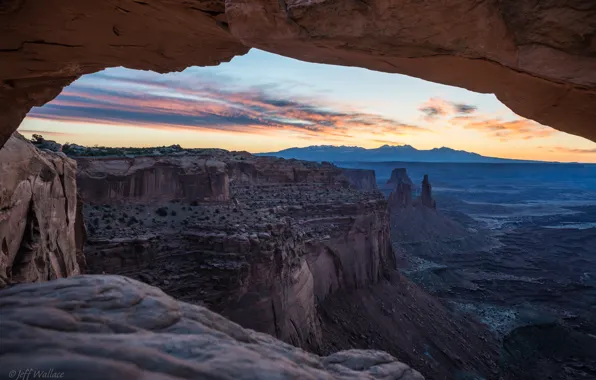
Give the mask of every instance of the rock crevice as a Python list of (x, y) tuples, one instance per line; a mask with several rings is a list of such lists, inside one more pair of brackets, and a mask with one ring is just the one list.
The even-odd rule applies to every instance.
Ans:
[(80, 270), (75, 254), (77, 249), (82, 249), (77, 243), (74, 225), (76, 210), (76, 163), (63, 155), (47, 151), (39, 151), (29, 142), (16, 133), (0, 151), (0, 239), (2, 246), (0, 261), (0, 287), (14, 283), (47, 281), (58, 278), (79, 274)]

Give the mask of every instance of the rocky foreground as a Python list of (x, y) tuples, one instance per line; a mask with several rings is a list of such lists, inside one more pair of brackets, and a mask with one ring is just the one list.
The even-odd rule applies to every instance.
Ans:
[(245, 329), (203, 307), (177, 301), (156, 288), (125, 277), (115, 276), (78, 276), (60, 280), (34, 284), (22, 284), (0, 292), (0, 334), (2, 341), (0, 348), (1, 378), (16, 378), (14, 371), (23, 373), (30, 368), (40, 371), (50, 371), (64, 379), (115, 380), (236, 379), (362, 379), (425, 380), (422, 375), (385, 352), (366, 350), (349, 350), (322, 357), (308, 353), (298, 348), (281, 342), (268, 335)]
[(39, 150), (16, 133), (0, 151), (0, 288), (14, 283), (46, 281), (81, 273), (79, 264), (83, 264), (81, 237), (75, 236), (83, 222), (77, 211), (76, 176), (76, 163), (62, 154)]

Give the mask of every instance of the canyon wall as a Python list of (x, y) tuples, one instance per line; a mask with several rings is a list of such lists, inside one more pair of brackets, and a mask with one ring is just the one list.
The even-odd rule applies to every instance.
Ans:
[[(362, 191), (350, 186), (341, 169), (331, 165), (234, 153), (214, 153), (210, 160), (220, 162), (226, 168), (222, 173), (229, 178), (229, 201), (224, 203), (198, 202), (166, 194), (157, 202), (137, 197), (132, 205), (124, 202), (126, 192), (119, 192), (117, 207), (110, 199), (102, 196), (93, 199), (93, 182), (88, 179), (93, 159), (86, 159), (79, 172), (80, 192), (89, 200), (85, 213), (89, 226), (89, 237), (85, 250), (88, 267), (91, 273), (109, 273), (126, 275), (160, 287), (167, 293), (185, 301), (204, 304), (245, 327), (268, 333), (295, 345), (315, 349), (320, 346), (321, 333), (315, 305), (337, 290), (358, 288), (380, 281), (384, 272), (394, 267), (394, 257), (390, 246), (386, 202), (377, 191)], [(92, 172), (95, 177), (112, 178), (115, 172), (120, 173), (122, 158), (104, 158), (100, 160), (104, 173)], [(206, 160), (202, 157), (169, 158), (169, 163), (179, 162), (184, 165), (193, 160)], [(161, 158), (137, 158), (138, 161), (160, 163)], [(119, 181), (129, 183), (134, 180), (120, 176)]]
[(88, 203), (111, 204), (124, 203), (168, 201), (174, 199), (180, 199), (188, 201), (224, 201), (229, 198), (228, 177), (225, 171), (225, 164), (221, 161), (205, 159), (191, 159), (187, 157), (133, 157), (131, 158), (77, 158), (79, 168), (77, 176), (81, 197)]
[(376, 175), (374, 170), (362, 169), (353, 169), (343, 168), (342, 171), (343, 176), (345, 176), (350, 184), (357, 189), (369, 191), (377, 189), (376, 179)]
[(80, 270), (76, 253), (81, 250), (82, 239), (76, 237), (75, 225), (77, 220), (76, 171), (76, 163), (62, 154), (39, 150), (16, 132), (0, 151), (0, 287), (22, 282), (40, 282), (78, 274)]

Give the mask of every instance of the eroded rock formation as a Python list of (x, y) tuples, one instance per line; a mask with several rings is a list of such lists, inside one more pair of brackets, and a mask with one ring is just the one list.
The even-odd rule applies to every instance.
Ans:
[(99, 2), (64, 0), (30, 1), (11, 0), (3, 2), (0, 11), (0, 33), (4, 37), (0, 45), (0, 147), (5, 142), (31, 107), (41, 105), (55, 97), (63, 88), (81, 75), (116, 66), (164, 72), (181, 70), (189, 66), (215, 65), (247, 52), (252, 47), (311, 62), (358, 66), (380, 71), (405, 74), (436, 82), (463, 87), (476, 92), (493, 93), (516, 113), (561, 130), (595, 140), (596, 96), (596, 2), (583, 0), (568, 1), (504, 0), (397, 1), (393, 0), (345, 1), (324, 0), (318, 1), (290, 0), (283, 1), (249, 0), (180, 1), (162, 0)]
[(62, 154), (45, 151), (40, 151), (20, 135), (15, 133), (0, 151), (0, 287), (13, 283), (46, 281), (67, 276), (79, 274), (79, 267), (76, 256), (77, 247), (75, 236), (76, 213), (77, 203), (75, 178), (76, 172), (76, 163)]
[(366, 169), (351, 169), (343, 168), (342, 173), (348, 180), (351, 185), (357, 189), (361, 190), (370, 191), (377, 189), (375, 171)]
[(203, 307), (178, 301), (168, 296), (158, 289), (125, 277), (113, 276), (79, 276), (38, 284), (22, 284), (0, 292), (2, 350), (0, 354), (0, 366), (3, 370), (25, 371), (30, 368), (40, 371), (51, 371), (65, 379), (115, 380), (124, 379), (170, 380), (191, 379), (261, 379), (265, 378), (286, 379), (368, 379), (425, 380), (420, 374), (387, 353), (369, 350), (352, 350), (339, 352), (323, 357), (307, 353), (298, 348), (281, 342), (268, 335), (244, 329)]
[(392, 210), (400, 209), (408, 207), (412, 204), (413, 183), (409, 177), (405, 168), (396, 168), (392, 170), (390, 179), (387, 181), (387, 185), (390, 185), (393, 189), (389, 196), (388, 201), (389, 209)]
[(407, 173), (406, 168), (396, 168), (392, 170), (390, 179), (386, 183), (391, 189), (388, 199), (388, 204), (392, 213), (408, 208), (412, 206), (416, 207), (420, 206), (431, 209), (436, 209), (436, 203), (432, 196), (432, 187), (426, 174), (424, 176), (420, 189), (420, 196), (413, 200), (413, 195), (415, 191), (413, 183)]
[(436, 208), (436, 203), (432, 197), (432, 187), (429, 181), (428, 176), (429, 175), (425, 174), (421, 185), (420, 201), (421, 201), (422, 206), (434, 209)]
[(225, 201), (229, 199), (229, 182), (224, 163), (220, 161), (193, 157), (136, 157), (132, 158), (95, 158), (91, 159), (81, 158), (77, 159), (79, 167), (77, 178), (79, 186), (79, 192), (85, 202), (104, 204), (161, 202), (176, 199), (188, 201)]
[[(92, 273), (107, 273), (124, 274), (158, 286), (167, 293), (186, 301), (203, 303), (245, 327), (268, 333), (293, 344), (314, 349), (320, 345), (321, 333), (315, 306), (329, 295), (341, 289), (354, 289), (378, 282), (386, 271), (394, 267), (394, 259), (390, 244), (386, 203), (380, 193), (361, 191), (351, 187), (342, 170), (333, 165), (255, 156), (245, 153), (214, 151), (204, 151), (212, 157), (192, 156), (168, 159), (172, 165), (188, 166), (191, 161), (218, 161), (226, 170), (221, 172), (229, 177), (229, 203), (198, 202), (174, 197), (169, 193), (156, 202), (147, 198), (129, 205), (124, 195), (117, 206), (95, 191), (95, 183), (88, 180), (94, 159), (84, 159), (79, 174), (80, 190), (91, 204), (86, 211), (90, 234), (85, 252), (89, 269)], [(127, 158), (97, 159), (105, 173), (94, 172), (93, 177), (111, 178)], [(120, 181), (130, 183), (136, 174), (128, 169)], [(160, 164), (162, 159), (138, 157), (136, 161)], [(167, 170), (177, 174), (181, 169), (174, 166)], [(150, 172), (156, 169), (147, 165), (143, 171)]]

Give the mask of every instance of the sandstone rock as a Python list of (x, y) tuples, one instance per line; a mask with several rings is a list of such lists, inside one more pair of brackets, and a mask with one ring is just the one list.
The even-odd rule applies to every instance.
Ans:
[(357, 189), (367, 191), (377, 190), (375, 170), (359, 169), (342, 169), (342, 173), (348, 180), (351, 185)]
[(425, 173), (422, 183), (420, 199), (421, 200), (421, 204), (426, 207), (435, 209), (436, 207), (436, 202), (433, 200), (432, 195), (432, 187), (429, 181), (427, 173), (426, 175)]
[[(185, 162), (208, 160), (220, 162), (225, 165), (230, 182), (229, 190), (232, 208), (216, 204), (200, 203), (190, 206), (187, 202), (169, 203), (162, 216), (156, 217), (154, 201), (136, 198), (136, 205), (126, 205), (128, 191), (120, 194), (118, 208), (98, 205), (105, 201), (102, 194), (89, 200), (92, 204), (86, 210), (87, 219), (98, 225), (90, 235), (85, 251), (90, 272), (120, 274), (142, 279), (150, 278), (167, 293), (188, 302), (200, 302), (245, 327), (268, 333), (297, 346), (315, 348), (320, 345), (321, 333), (315, 305), (337, 290), (349, 290), (375, 283), (381, 279), (385, 270), (395, 267), (390, 243), (386, 203), (380, 193), (360, 191), (350, 186), (341, 169), (333, 165), (242, 154), (239, 160), (237, 152), (211, 151), (209, 155), (184, 157)], [(91, 176), (87, 168), (90, 159), (80, 163), (81, 192), (94, 197), (93, 188), (87, 181), (89, 177), (104, 178), (101, 168), (113, 174), (123, 160), (104, 158)], [(142, 226), (128, 223), (122, 214), (145, 220)], [(136, 174), (128, 170), (118, 180), (128, 184)], [(142, 170), (150, 172), (155, 168), (148, 166)], [(148, 160), (137, 156), (136, 162)], [(172, 281), (173, 275), (181, 277)]]
[(79, 274), (76, 252), (75, 230), (77, 202), (75, 177), (76, 173), (76, 162), (59, 154), (39, 150), (16, 132), (0, 151), (0, 287), (13, 283), (44, 281)]
[(395, 186), (401, 182), (407, 185), (413, 186), (413, 183), (409, 177), (405, 168), (394, 168), (392, 171), (390, 178), (387, 182), (387, 184), (391, 184), (391, 185)]
[(409, 177), (405, 168), (396, 168), (392, 170), (391, 178), (387, 182), (387, 184), (392, 186), (393, 190), (389, 196), (388, 201), (389, 209), (393, 211), (407, 207), (412, 204), (413, 183)]
[(150, 202), (165, 202), (179, 199), (189, 201), (225, 201), (229, 199), (229, 182), (225, 164), (221, 161), (182, 156), (164, 156), (158, 157), (111, 158), (77, 158), (79, 169), (77, 173), (77, 181), (79, 188), (79, 193), (85, 202), (93, 203), (108, 204)]
[(128, 1), (117, 4), (68, 0), (26, 1), (11, 0), (3, 3), (0, 14), (0, 32), (4, 38), (0, 47), (0, 147), (6, 141), (32, 106), (39, 106), (55, 97), (63, 88), (81, 75), (117, 66), (161, 72), (181, 70), (189, 66), (214, 65), (246, 52), (252, 47), (311, 62), (355, 66), (381, 71), (404, 74), (484, 93), (493, 93), (516, 113), (561, 130), (596, 140), (596, 130), (592, 121), (596, 118), (596, 47), (593, 37), (596, 31), (596, 3), (589, 1), (488, 0), (479, 3), (475, 0), (423, 1), (414, 0), (320, 1), (288, 0), (279, 2), (260, 0), (173, 1), (169, 0)]
[(384, 352), (368, 350), (349, 350), (322, 357), (311, 354), (277, 340), (268, 335), (244, 329), (203, 307), (180, 302), (164, 294), (161, 290), (125, 277), (124, 276), (79, 276), (36, 284), (21, 284), (0, 292), (0, 331), (2, 338), (2, 348), (0, 352), (0, 367), (5, 371), (23, 371), (29, 368), (63, 374), (64, 379), (187, 379), (379, 379), (424, 380), (418, 372)]

